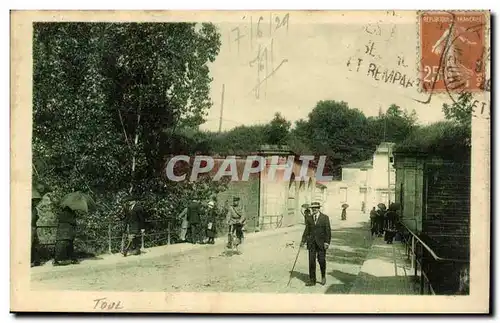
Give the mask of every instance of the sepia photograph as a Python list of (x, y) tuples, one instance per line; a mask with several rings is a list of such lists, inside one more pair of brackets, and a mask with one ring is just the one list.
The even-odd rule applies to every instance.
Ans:
[(397, 312), (434, 313), (488, 312), (490, 275), (490, 12), (477, 10), (379, 11), (11, 11), (11, 311), (259, 313), (336, 313)]

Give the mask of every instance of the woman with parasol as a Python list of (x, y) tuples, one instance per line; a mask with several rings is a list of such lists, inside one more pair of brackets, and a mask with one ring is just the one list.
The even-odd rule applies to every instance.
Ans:
[(60, 203), (62, 210), (58, 214), (58, 223), (56, 237), (55, 255), (53, 263), (54, 266), (67, 265), (71, 263), (79, 263), (74, 252), (74, 241), (76, 234), (77, 216), (77, 212), (88, 213), (90, 208), (95, 207), (95, 204), (89, 196), (79, 191), (67, 194)]
[(345, 203), (340, 207), (342, 207), (341, 220), (346, 220), (346, 210), (349, 206), (349, 205)]

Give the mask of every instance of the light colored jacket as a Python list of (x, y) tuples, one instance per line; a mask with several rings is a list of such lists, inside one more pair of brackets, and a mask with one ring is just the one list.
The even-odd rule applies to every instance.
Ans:
[(237, 210), (234, 206), (230, 206), (228, 212), (227, 221), (229, 225), (236, 224), (245, 224), (243, 223), (247, 220), (246, 219), (241, 209), (239, 210)]

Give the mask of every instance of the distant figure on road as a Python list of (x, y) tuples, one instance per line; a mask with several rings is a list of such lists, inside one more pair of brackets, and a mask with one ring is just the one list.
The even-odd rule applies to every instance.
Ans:
[(309, 277), (310, 281), (305, 286), (314, 286), (316, 283), (316, 258), (318, 261), (322, 277), (321, 284), (326, 285), (326, 253), (331, 241), (331, 233), (330, 220), (328, 216), (320, 212), (320, 208), (321, 206), (319, 202), (313, 202), (310, 207), (311, 209), (311, 214), (306, 216), (305, 222), (306, 226), (302, 237), (301, 246), (307, 243), (307, 247), (309, 251)]
[(375, 207), (374, 206), (370, 212), (370, 218), (371, 232), (371, 236), (372, 236), (377, 233), (377, 212)]
[(311, 212), (309, 204), (306, 203), (302, 205), (302, 207), (301, 212), (304, 217), (304, 224), (306, 219), (306, 218), (311, 215)]
[(346, 210), (344, 207), (342, 210), (341, 216), (341, 220), (346, 220)]
[(349, 206), (349, 205), (345, 203), (340, 207), (342, 207), (341, 220), (344, 221), (346, 220), (346, 210)]
[(123, 255), (126, 257), (129, 252), (133, 255), (139, 255), (141, 252), (141, 237), (140, 233), (143, 228), (144, 230), (145, 220), (145, 212), (143, 208), (137, 201), (135, 198), (129, 198), (125, 208), (125, 223), (127, 230), (127, 243), (123, 251)]

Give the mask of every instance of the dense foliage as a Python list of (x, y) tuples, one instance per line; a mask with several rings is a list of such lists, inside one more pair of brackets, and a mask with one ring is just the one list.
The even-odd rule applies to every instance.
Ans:
[(409, 134), (406, 139), (401, 142), (396, 146), (396, 150), (400, 152), (420, 152), (442, 157), (446, 158), (457, 159), (468, 158), (471, 146), (471, 126), (473, 107), (472, 95), (469, 93), (464, 93), (459, 96), (459, 100), (451, 105), (443, 104), (443, 111), (447, 121), (439, 122), (426, 126), (415, 127)]
[[(98, 210), (81, 218), (79, 230), (86, 240), (95, 238), (101, 242), (108, 233), (108, 223), (114, 223), (121, 214), (121, 198), (129, 193), (138, 196), (149, 208), (152, 220), (169, 218), (177, 214), (191, 196), (206, 190), (216, 192), (222, 188), (220, 183), (208, 182), (202, 187), (193, 183), (174, 184), (166, 182), (161, 176), (169, 155), (196, 153), (200, 147), (197, 136), (190, 136), (190, 129), (198, 127), (211, 103), (209, 92), (211, 79), (207, 63), (215, 61), (220, 45), (219, 34), (212, 24), (172, 23), (35, 23), (34, 28), (33, 51), (33, 172), (35, 181), (45, 183), (52, 187), (51, 200), (56, 203), (65, 193), (75, 190), (87, 191), (98, 204)], [(45, 204), (46, 218), (50, 212)]]
[(409, 113), (396, 105), (391, 105), (385, 113), (381, 113), (376, 117), (366, 117), (360, 110), (349, 108), (348, 103), (333, 101), (319, 101), (309, 114), (307, 119), (298, 120), (291, 129), (291, 123), (278, 114), (267, 124), (250, 126), (241, 126), (220, 134), (207, 134), (211, 152), (215, 154), (245, 154), (256, 151), (262, 144), (286, 144), (297, 154), (325, 155), (331, 157), (326, 161), (329, 175), (340, 175), (339, 169), (340, 165), (371, 158), (375, 148), (381, 141), (402, 142), (415, 126), (416, 120), (415, 112)]

